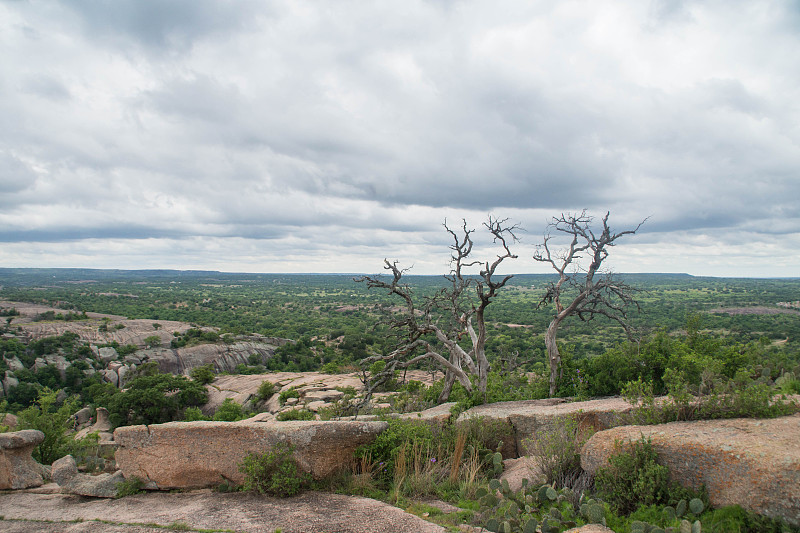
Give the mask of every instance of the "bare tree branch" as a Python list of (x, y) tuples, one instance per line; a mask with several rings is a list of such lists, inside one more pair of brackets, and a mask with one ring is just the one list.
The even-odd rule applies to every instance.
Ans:
[[(614, 233), (608, 223), (610, 211), (601, 220), (602, 227), (596, 233), (592, 225), (593, 219), (584, 209), (579, 215), (563, 214), (552, 219), (542, 241), (533, 256), (534, 261), (549, 264), (558, 274), (557, 280), (548, 284), (538, 306), (554, 305), (554, 315), (545, 335), (545, 341), (550, 367), (550, 396), (555, 394), (560, 373), (560, 355), (557, 345), (557, 332), (561, 322), (570, 316), (576, 315), (582, 320), (590, 320), (595, 316), (604, 316), (619, 323), (631, 339), (632, 334), (628, 324), (628, 308), (639, 307), (633, 296), (635, 289), (616, 279), (609, 273), (602, 271), (602, 264), (609, 254), (609, 248), (614, 246), (617, 240), (627, 235), (634, 235), (647, 219), (639, 223), (636, 228)], [(570, 236), (570, 242), (566, 248), (555, 252), (551, 250), (554, 232)], [(585, 259), (590, 263), (583, 269)]]

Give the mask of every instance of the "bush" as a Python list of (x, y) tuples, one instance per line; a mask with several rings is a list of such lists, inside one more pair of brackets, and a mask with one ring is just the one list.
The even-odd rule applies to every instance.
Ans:
[(18, 429), (34, 429), (44, 432), (44, 440), (33, 450), (32, 455), (40, 464), (48, 465), (60, 458), (73, 452), (78, 444), (66, 432), (70, 427), (71, 415), (79, 409), (79, 400), (74, 397), (65, 401), (60, 407), (56, 408), (56, 402), (57, 392), (45, 388), (40, 391), (35, 404), (20, 412), (18, 416)]
[(263, 402), (268, 400), (274, 394), (275, 390), (275, 385), (271, 382), (266, 380), (262, 382), (257, 391), (256, 396), (258, 402)]
[(293, 409), (285, 411), (278, 414), (276, 418), (279, 421), (308, 420), (314, 420), (315, 418), (314, 413), (306, 409)]
[(231, 422), (247, 418), (247, 414), (244, 410), (242, 406), (230, 398), (226, 398), (216, 411), (213, 418), (216, 421), (224, 421)]
[(189, 422), (194, 421), (201, 421), (208, 420), (208, 418), (204, 416), (200, 408), (194, 406), (186, 408), (183, 414), (183, 421)]
[(203, 366), (197, 367), (191, 370), (190, 377), (195, 381), (202, 385), (205, 385), (212, 382), (216, 377), (213, 369), (213, 365), (209, 364)]
[(299, 391), (297, 391), (296, 387), (291, 387), (287, 389), (282, 391), (281, 392), (279, 397), (280, 405), (284, 405), (284, 404), (288, 398), (299, 398), (300, 396)]
[(299, 493), (310, 484), (311, 479), (309, 474), (301, 472), (296, 461), (293, 456), (294, 447), (283, 443), (278, 443), (269, 451), (261, 455), (249, 454), (239, 466), (239, 471), (246, 475), (242, 489), (280, 497), (288, 497)]
[(539, 465), (546, 478), (545, 482), (557, 489), (565, 487), (573, 488), (574, 484), (581, 478), (583, 472), (580, 465), (580, 450), (594, 431), (588, 430), (581, 431), (579, 422), (575, 419), (569, 418), (547, 428), (542, 428), (536, 432), (534, 437), (525, 442), (530, 454), (539, 457)]
[(142, 479), (135, 477), (128, 478), (117, 484), (117, 491), (116, 498), (120, 498), (137, 494), (143, 493), (145, 492), (144, 487), (145, 483)]
[(208, 396), (205, 387), (183, 376), (159, 373), (157, 364), (146, 363), (137, 369), (137, 375), (126, 385), (127, 389), (110, 397), (108, 407), (111, 422), (116, 426), (128, 424), (151, 424), (167, 422), (178, 419), (180, 414), (186, 407), (202, 405), (207, 402)]
[(691, 499), (695, 494), (670, 481), (667, 467), (657, 463), (657, 455), (649, 438), (642, 437), (640, 441), (624, 446), (617, 441), (616, 453), (609, 458), (609, 465), (598, 469), (595, 479), (595, 486), (598, 496), (611, 505), (619, 512), (629, 514), (641, 506), (676, 503), (683, 498)]

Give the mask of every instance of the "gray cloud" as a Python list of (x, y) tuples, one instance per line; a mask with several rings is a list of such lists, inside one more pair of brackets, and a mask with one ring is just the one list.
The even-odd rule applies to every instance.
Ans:
[[(800, 196), (800, 70), (796, 54), (800, 11), (790, 5), (716, 2), (615, 2), (576, 9), (569, 5), (509, 0), (490, 6), (471, 1), (403, 3), (402, 7), (345, 2), (322, 5), (306, 2), (155, 2), (147, 1), (0, 4), (0, 30), (6, 36), (0, 88), (0, 193), (0, 238), (16, 250), (7, 261), (58, 263), (58, 242), (85, 243), (88, 255), (100, 241), (148, 240), (174, 244), (140, 249), (151, 265), (180, 263), (180, 259), (156, 254), (183, 253), (195, 269), (204, 256), (195, 239), (214, 239), (215, 246), (252, 259), (259, 255), (254, 243), (269, 241), (262, 263), (300, 265), (303, 254), (319, 269), (366, 263), (366, 256), (418, 254), (411, 262), (434, 268), (442, 219), (466, 217), (478, 225), (488, 212), (516, 217), (530, 230), (525, 242), (532, 246), (552, 214), (588, 208), (598, 215), (609, 208), (618, 227), (631, 227), (650, 215), (641, 235), (631, 242), (631, 268), (652, 263), (634, 251), (666, 242), (685, 251), (688, 264), (714, 242), (769, 241), (780, 234), (790, 244), (800, 232), (797, 200)], [(780, 255), (800, 259), (788, 245)], [(295, 243), (290, 254), (277, 243)]]

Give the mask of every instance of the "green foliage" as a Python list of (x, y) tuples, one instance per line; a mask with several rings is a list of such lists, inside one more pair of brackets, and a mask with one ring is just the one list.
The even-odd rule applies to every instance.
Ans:
[(132, 495), (144, 493), (145, 482), (140, 478), (133, 476), (122, 481), (117, 484), (117, 491), (116, 498), (121, 498)]
[(193, 368), (190, 373), (190, 377), (195, 381), (203, 385), (209, 384), (214, 380), (216, 376), (214, 372), (214, 368), (212, 364), (209, 364)]
[(291, 409), (279, 413), (276, 418), (279, 421), (294, 421), (298, 420), (302, 421), (315, 420), (315, 414), (307, 409)]
[(183, 417), (183, 421), (190, 422), (195, 421), (199, 421), (208, 420), (208, 418), (204, 416), (200, 408), (198, 407), (189, 407), (184, 410)]
[(151, 424), (168, 422), (179, 419), (180, 412), (187, 407), (203, 405), (207, 400), (207, 392), (202, 385), (185, 377), (160, 373), (156, 364), (147, 363), (137, 369), (137, 375), (126, 385), (126, 389), (110, 397), (108, 407), (111, 422), (116, 426), (134, 424)]
[(35, 403), (18, 414), (18, 429), (34, 429), (44, 432), (44, 439), (32, 452), (32, 457), (42, 464), (48, 465), (60, 458), (71, 453), (75, 446), (75, 442), (66, 432), (70, 427), (70, 418), (80, 407), (78, 399), (74, 397), (65, 400), (61, 406), (57, 406), (56, 399), (58, 393), (46, 388), (41, 390)]
[(292, 398), (299, 398), (300, 396), (299, 392), (296, 387), (290, 387), (290, 388), (282, 390), (279, 396), (280, 405), (284, 405), (287, 399)]
[(256, 394), (256, 398), (258, 402), (263, 402), (269, 400), (275, 392), (275, 386), (273, 382), (266, 380), (260, 384)]
[(580, 451), (583, 445), (591, 437), (592, 431), (588, 430), (581, 430), (579, 422), (576, 418), (567, 418), (548, 427), (541, 428), (525, 443), (530, 455), (539, 456), (539, 465), (546, 479), (546, 483), (558, 488), (566, 487), (582, 473), (580, 465)]
[(643, 437), (640, 441), (624, 445), (618, 442), (616, 452), (610, 457), (608, 466), (598, 468), (595, 479), (595, 486), (598, 496), (613, 506), (618, 511), (628, 515), (641, 505), (670, 504), (691, 493), (670, 481), (667, 468), (657, 463), (657, 455), (649, 439)]
[(295, 495), (309, 486), (311, 479), (309, 474), (302, 472), (293, 456), (294, 447), (283, 443), (278, 443), (270, 450), (262, 455), (250, 454), (244, 458), (243, 462), (239, 465), (239, 469), (245, 476), (243, 489), (273, 496), (284, 497)]
[(230, 398), (226, 398), (223, 402), (217, 409), (213, 417), (214, 421), (225, 421), (230, 422), (242, 420), (248, 417), (248, 413), (245, 412), (242, 406)]
[(143, 340), (144, 345), (149, 348), (151, 348), (156, 347), (161, 345), (161, 340), (160, 336), (156, 335), (152, 335), (147, 337)]

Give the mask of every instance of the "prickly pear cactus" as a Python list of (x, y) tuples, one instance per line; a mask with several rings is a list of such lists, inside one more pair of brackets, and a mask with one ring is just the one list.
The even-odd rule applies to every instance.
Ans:
[(677, 517), (676, 509), (670, 506), (666, 506), (663, 508), (663, 512), (667, 521), (670, 522), (676, 519)]
[(689, 508), (692, 513), (696, 515), (700, 515), (704, 509), (704, 505), (702, 501), (698, 498), (693, 498), (689, 503)]
[(692, 525), (691, 529), (691, 533), (702, 533), (702, 528), (700, 520), (696, 520)]
[(531, 518), (526, 522), (524, 527), (523, 528), (523, 533), (537, 533), (538, 526), (538, 522), (535, 518)]
[(680, 500), (676, 507), (676, 514), (678, 517), (682, 517), (685, 513), (687, 509), (687, 503), (685, 499), (681, 499), (683, 500)]

